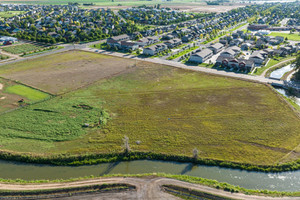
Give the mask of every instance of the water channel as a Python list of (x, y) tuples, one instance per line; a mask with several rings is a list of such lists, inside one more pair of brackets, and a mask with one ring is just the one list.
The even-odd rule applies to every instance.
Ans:
[(146, 173), (161, 172), (173, 174), (181, 174), (194, 176), (217, 180), (221, 182), (225, 182), (250, 189), (264, 189), (282, 191), (299, 191), (300, 187), (300, 170), (291, 172), (273, 173), (249, 172), (241, 170), (229, 169), (225, 168), (195, 165), (188, 163), (169, 162), (161, 161), (138, 160), (127, 162), (107, 163), (95, 165), (78, 166), (74, 167), (68, 166), (56, 166), (32, 164), (21, 163), (8, 161), (0, 161), (0, 178), (15, 179), (20, 178), (26, 180), (43, 179), (47, 179), (51, 180), (56, 179), (64, 179), (87, 176), (91, 175), (98, 176), (106, 174), (129, 174)]
[(294, 67), (290, 64), (291, 65), (288, 65), (279, 69), (273, 71), (270, 75), (271, 78), (274, 78), (279, 79), (287, 72), (291, 71), (293, 68)]

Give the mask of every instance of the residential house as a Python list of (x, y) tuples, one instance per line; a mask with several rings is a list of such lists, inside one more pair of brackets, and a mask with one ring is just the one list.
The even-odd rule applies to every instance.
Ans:
[(224, 45), (220, 43), (216, 43), (208, 47), (208, 49), (212, 50), (214, 54), (216, 54), (221, 51), (224, 47)]
[(253, 52), (249, 59), (250, 60), (252, 60), (256, 65), (260, 65), (264, 62), (266, 57), (260, 52), (262, 51), (256, 51), (254, 52)]
[(216, 66), (220, 66), (234, 68), (236, 70), (251, 71), (254, 67), (254, 62), (250, 60), (242, 59), (231, 58), (219, 56), (216, 61)]
[(139, 45), (137, 43), (129, 41), (121, 41), (121, 48), (127, 50), (135, 50), (139, 48)]
[(157, 45), (153, 45), (149, 47), (143, 49), (143, 53), (144, 55), (148, 55), (152, 56), (165, 50), (168, 49), (167, 45), (165, 44), (155, 44)]
[(189, 59), (190, 62), (201, 63), (205, 62), (207, 60), (213, 56), (213, 51), (209, 49), (204, 49), (191, 55)]
[(241, 45), (241, 49), (246, 51), (250, 49), (252, 45), (249, 43), (244, 43)]
[(167, 48), (173, 48), (182, 44), (182, 41), (180, 39), (176, 38), (175, 39), (169, 40), (164, 43), (169, 47)]

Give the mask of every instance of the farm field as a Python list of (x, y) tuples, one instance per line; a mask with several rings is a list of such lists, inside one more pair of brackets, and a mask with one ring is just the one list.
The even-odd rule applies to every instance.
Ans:
[(1, 76), (11, 79), (20, 81), (53, 94), (59, 94), (73, 90), (92, 83), (101, 79), (104, 78), (128, 71), (136, 62), (132, 60), (126, 60), (125, 64), (123, 59), (115, 57), (113, 63), (110, 56), (100, 55), (98, 54), (80, 51), (69, 51), (63, 53), (55, 54), (26, 61), (3, 66), (0, 67), (0, 72)]
[[(200, 153), (200, 157), (257, 164), (274, 164), (291, 151), (300, 143), (300, 119), (281, 98), (268, 87), (260, 84), (204, 74), (151, 63), (140, 62), (138, 65), (125, 73), (102, 79), (89, 86), (16, 111), (0, 116), (0, 149), (16, 151), (39, 153), (68, 153), (72, 154), (122, 152), (122, 139), (125, 135), (129, 137), (131, 149), (135, 151), (149, 151), (161, 153), (192, 156), (192, 149), (197, 148)], [(104, 61), (126, 66), (130, 60), (94, 54), (101, 57)], [(298, 158), (299, 152), (295, 151), (291, 155), (294, 159)], [(99, 125), (88, 127), (82, 127), (85, 123)], [(140, 144), (135, 143), (140, 140)]]
[(300, 37), (299, 33), (295, 33), (291, 34), (287, 33), (275, 32), (273, 32), (268, 35), (270, 36), (276, 36), (274, 37), (279, 36), (281, 36), (285, 38), (286, 38), (287, 36), (288, 40), (296, 41), (300, 41)]
[(31, 44), (19, 44), (21, 45), (16, 45), (7, 47), (3, 47), (2, 50), (7, 52), (9, 53), (16, 54), (20, 54), (34, 51), (39, 50), (41, 50), (43, 47)]
[(11, 81), (0, 79), (0, 113), (12, 109), (17, 108), (19, 105), (18, 101), (22, 99), (24, 99), (26, 103), (31, 103), (42, 100), (49, 97), (49, 95), (34, 89), (27, 87), (23, 85), (20, 85)]

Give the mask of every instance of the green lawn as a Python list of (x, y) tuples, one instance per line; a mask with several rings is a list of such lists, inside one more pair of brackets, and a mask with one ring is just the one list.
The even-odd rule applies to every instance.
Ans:
[(45, 93), (35, 89), (33, 89), (29, 87), (22, 85), (14, 85), (6, 88), (6, 92), (19, 95), (20, 96), (26, 97), (28, 99), (34, 101), (39, 101), (44, 99), (48, 97), (49, 97), (49, 95)]
[(8, 11), (6, 12), (0, 12), (0, 18), (7, 18), (11, 17), (24, 13), (24, 11)]
[(300, 41), (300, 35), (299, 35), (300, 33), (296, 33), (298, 32), (292, 34), (286, 33), (277, 32), (273, 32), (268, 35), (270, 36), (275, 36), (273, 37), (278, 36), (283, 36), (285, 39), (287, 36), (288, 40), (296, 41)]
[[(122, 140), (125, 134), (129, 137), (131, 150), (192, 156), (192, 149), (197, 148), (200, 152), (200, 157), (207, 158), (258, 164), (273, 164), (297, 146), (300, 142), (300, 126), (299, 119), (281, 98), (266, 86), (259, 84), (183, 70), (151, 63), (147, 63), (115, 77), (104, 79), (90, 86), (38, 104), (32, 105), (14, 112), (0, 116), (0, 143), (1, 149), (26, 152), (41, 153), (66, 153), (75, 154), (119, 152), (123, 151)], [(103, 109), (109, 114), (110, 118), (105, 126), (90, 128), (82, 128), (83, 123), (95, 124), (101, 116), (100, 114)], [(85, 110), (77, 105), (87, 105), (93, 109)], [(140, 144), (135, 143), (139, 140)]]
[(43, 48), (43, 47), (31, 44), (19, 44), (21, 45), (16, 45), (7, 47), (3, 47), (2, 49), (7, 52), (14, 54), (19, 54), (31, 52), (38, 50), (44, 49)]
[(167, 58), (167, 60), (172, 60), (179, 57), (191, 52), (199, 48), (199, 46), (196, 46), (189, 48), (182, 51)]

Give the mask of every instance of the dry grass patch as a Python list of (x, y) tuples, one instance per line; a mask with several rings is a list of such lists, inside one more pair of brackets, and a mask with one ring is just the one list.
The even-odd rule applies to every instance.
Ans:
[(10, 79), (17, 80), (44, 90), (54, 94), (64, 93), (90, 84), (98, 80), (122, 73), (130, 69), (135, 63), (135, 61), (126, 59), (118, 58), (111, 59), (110, 56), (101, 55), (93, 53), (78, 51), (69, 51), (67, 52), (41, 57), (31, 60), (3, 66), (0, 67), (0, 74), (5, 77)]

